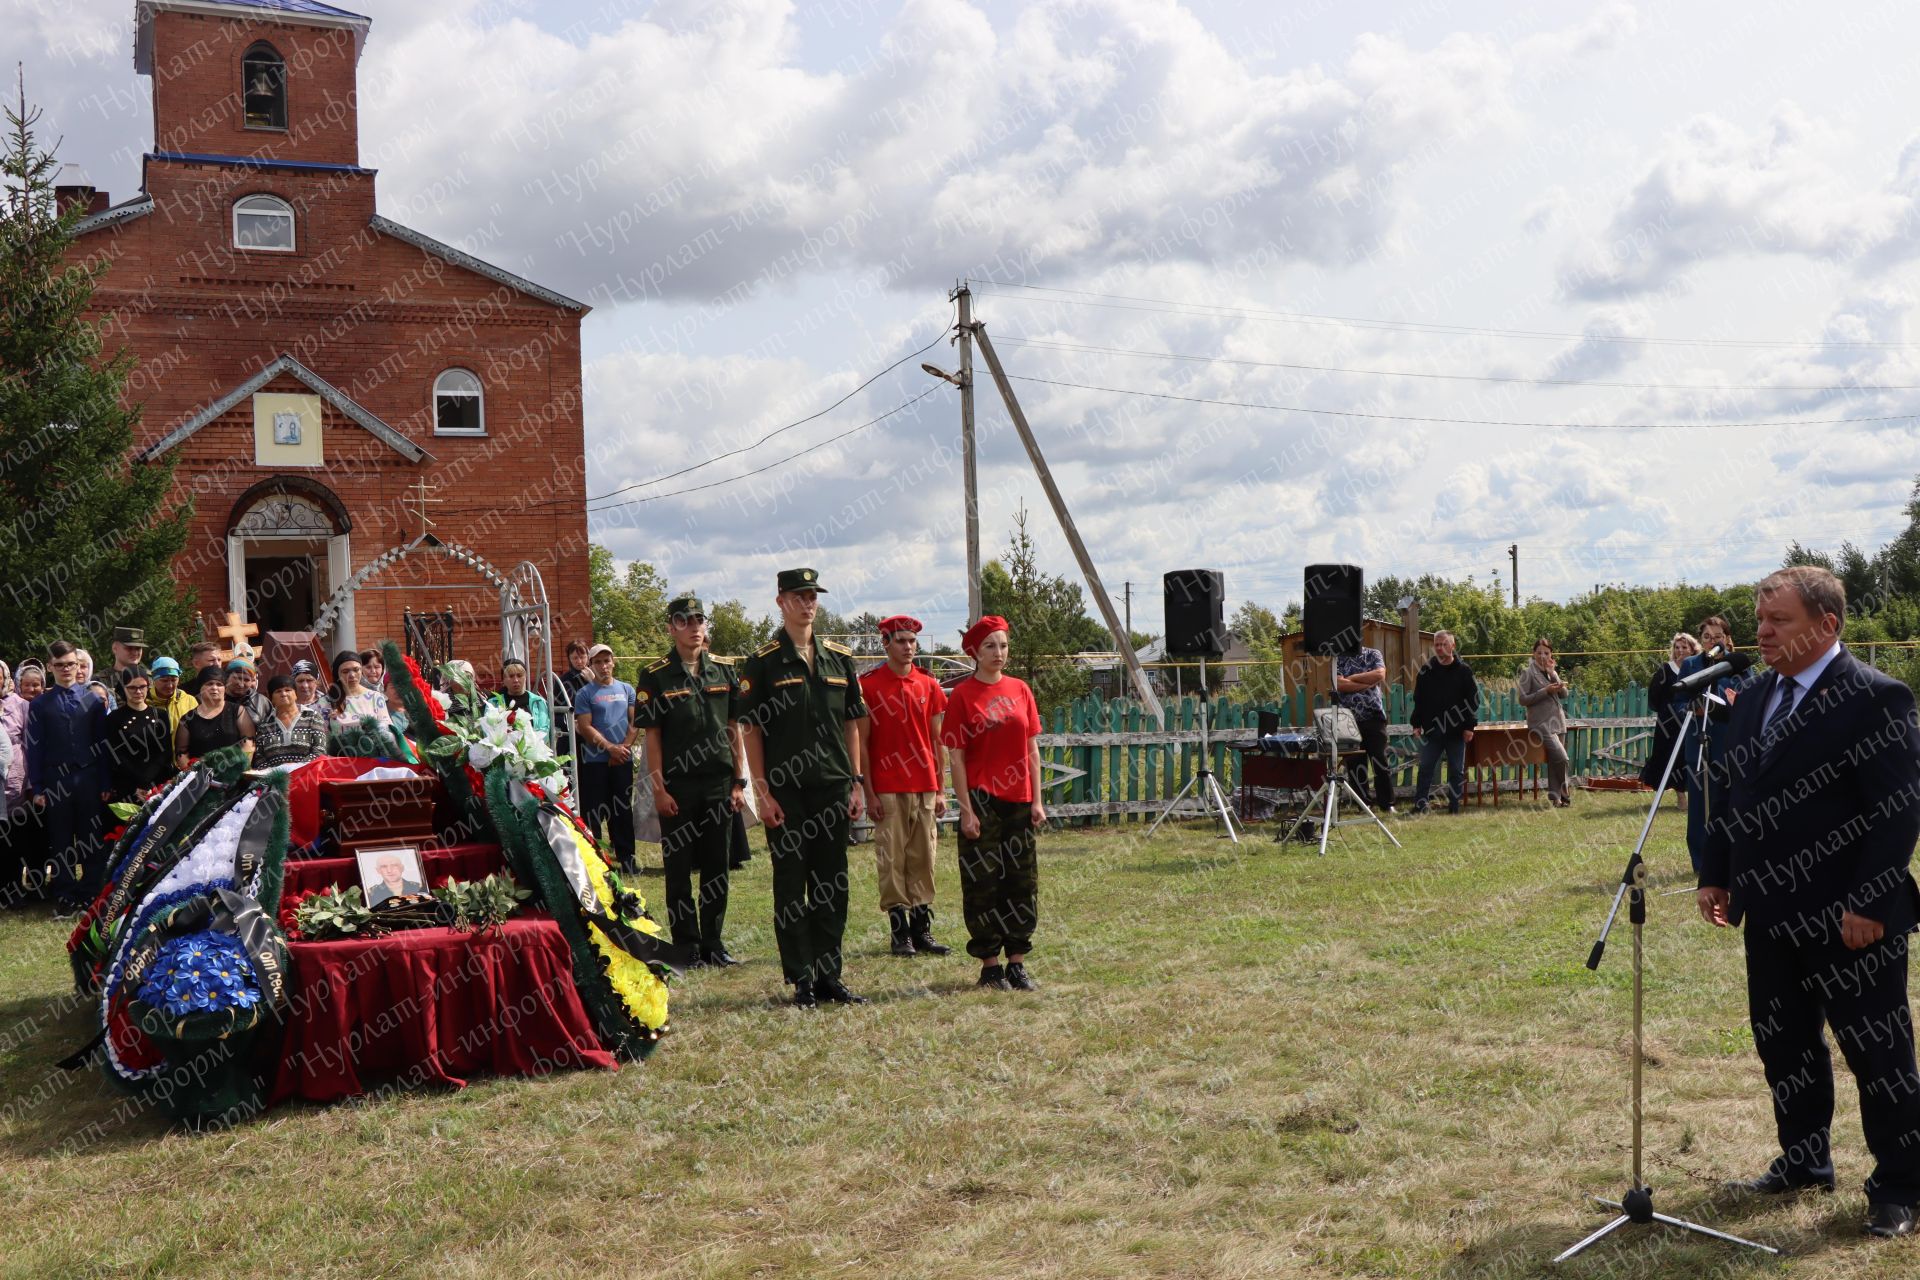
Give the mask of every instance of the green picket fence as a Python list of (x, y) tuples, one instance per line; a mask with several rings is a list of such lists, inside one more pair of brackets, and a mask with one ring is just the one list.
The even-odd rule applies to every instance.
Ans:
[[(1167, 728), (1157, 728), (1138, 702), (1092, 695), (1053, 710), (1040, 743), (1042, 760), (1050, 765), (1046, 802), (1059, 818), (1109, 822), (1152, 819), (1182, 789), (1198, 768), (1200, 702), (1194, 695), (1166, 700)], [(1612, 695), (1595, 696), (1574, 692), (1565, 700), (1568, 719), (1584, 723), (1569, 732), (1567, 745), (1576, 777), (1613, 777), (1635, 775), (1648, 752), (1651, 718), (1644, 688), (1632, 685)], [(1253, 741), (1261, 712), (1275, 712), (1282, 726), (1300, 729), (1311, 723), (1311, 711), (1304, 690), (1276, 702), (1254, 703), (1222, 699), (1212, 700), (1211, 768), (1232, 800), (1240, 784), (1240, 756), (1232, 744)], [(1415, 741), (1406, 724), (1411, 692), (1395, 684), (1386, 691), (1396, 785), (1409, 791), (1415, 783)], [(1479, 716), (1484, 723), (1524, 723), (1525, 710), (1508, 690), (1482, 694)], [(1530, 770), (1510, 766), (1494, 772), (1495, 781), (1516, 786)]]

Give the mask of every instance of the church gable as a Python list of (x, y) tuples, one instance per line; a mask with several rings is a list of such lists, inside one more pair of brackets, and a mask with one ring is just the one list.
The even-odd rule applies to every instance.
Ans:
[[(137, 455), (143, 462), (158, 458), (281, 378), (289, 389), (267, 393), (269, 399), (252, 414), (257, 450), (264, 443), (269, 452), (255, 455), (258, 465), (321, 466), (324, 460), (315, 455), (301, 426), (308, 423), (314, 432), (325, 430), (317, 406), (302, 405), (302, 400), (315, 399), (335, 410), (407, 460), (415, 463), (432, 455), (291, 357), (283, 355), (218, 399), (176, 424), (160, 439)], [(274, 451), (282, 449), (291, 451), (276, 461)], [(260, 439), (264, 411), (266, 439)]]

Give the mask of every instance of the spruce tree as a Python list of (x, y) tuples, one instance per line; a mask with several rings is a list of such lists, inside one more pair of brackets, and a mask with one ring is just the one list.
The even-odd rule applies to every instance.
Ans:
[(186, 640), (193, 600), (174, 580), (171, 561), (186, 543), (191, 506), (172, 497), (172, 462), (136, 463), (130, 457), (141, 408), (123, 403), (123, 391), (136, 359), (123, 347), (105, 355), (99, 327), (86, 313), (105, 265), (75, 256), (73, 230), (82, 210), (58, 211), (53, 187), (58, 166), (53, 150), (42, 150), (34, 134), (41, 112), (27, 106), (22, 80), (17, 105), (7, 107), (0, 227), (0, 656), (10, 661), (40, 653), (53, 638), (87, 645), (104, 669), (112, 630), (117, 625), (143, 626), (152, 653)]

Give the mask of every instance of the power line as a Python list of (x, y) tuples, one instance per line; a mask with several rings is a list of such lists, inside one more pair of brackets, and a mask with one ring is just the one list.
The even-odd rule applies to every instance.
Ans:
[[(1216, 315), (1220, 317), (1461, 336), (1484, 336), (1576, 342), (1583, 341), (1656, 345), (1739, 348), (1906, 349), (1920, 347), (1920, 343), (1895, 342), (1637, 337), (1633, 336), (1510, 329), (1410, 321), (1392, 321), (1324, 314), (1245, 308), (1033, 285), (990, 281), (968, 281), (997, 291), (986, 294), (1014, 301), (1046, 301), (1124, 310), (1158, 311), (1193, 316)], [(1001, 293), (998, 289), (1018, 289), (1071, 297), (1033, 298), (1014, 293)], [(1112, 299), (1101, 303), (1090, 299)]]
[(775, 437), (826, 415), (887, 374), (938, 345), (951, 330), (949, 325), (926, 345), (906, 355), (867, 379), (825, 408), (770, 432), (750, 444), (718, 454), (677, 470), (624, 486), (608, 493), (588, 498), (587, 503), (598, 502), (631, 490), (682, 476), (760, 447)]
[(853, 435), (901, 412), (940, 389), (942, 385), (936, 383), (912, 398), (876, 417), (827, 439), (794, 452), (776, 461), (732, 477), (668, 492), (631, 499), (603, 507), (589, 509), (588, 515), (597, 514), (626, 507), (694, 493), (726, 485), (766, 472)]
[(1010, 379), (1038, 384), (1182, 402), (1349, 418), (1455, 425), (1583, 430), (1750, 429), (1754, 428), (1904, 421), (1910, 421), (1920, 414), (1898, 414), (1832, 418), (1731, 422), (1655, 423), (1590, 423), (1479, 419), (1332, 409), (1223, 399), (1113, 387), (1009, 374)]
[(1341, 367), (1131, 349), (1004, 336), (999, 341), (1032, 348), (1073, 352), (1121, 355), (1177, 361), (1341, 374), (1546, 386), (1649, 390), (1871, 392), (1909, 391), (1920, 390), (1920, 385), (1730, 384), (1670, 383), (1538, 378), (1514, 376)]

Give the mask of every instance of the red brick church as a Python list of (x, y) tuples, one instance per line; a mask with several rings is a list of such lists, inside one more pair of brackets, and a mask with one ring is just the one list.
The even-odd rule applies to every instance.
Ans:
[(268, 631), (316, 631), (326, 652), (400, 637), (402, 610), (456, 615), (454, 650), (486, 670), (499, 662), (501, 592), (524, 560), (536, 568), (551, 603), (554, 648), (589, 629), (580, 325), (587, 306), (378, 214), (374, 171), (359, 165), (356, 72), (371, 20), (314, 0), (137, 0), (134, 68), (153, 80), (154, 138), (138, 196), (117, 204), (79, 184), (62, 187), (62, 201), (87, 201), (75, 252), (110, 264), (93, 301), (108, 351), (125, 344), (140, 360), (128, 394), (145, 403), (140, 458), (175, 455), (177, 487), (194, 495), (194, 535), (176, 566), (208, 616), (231, 610)]

